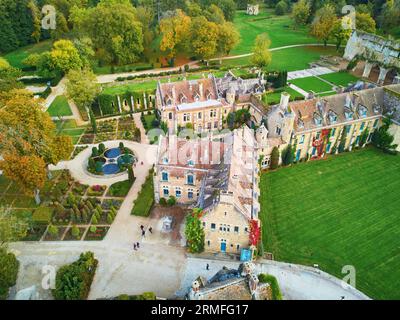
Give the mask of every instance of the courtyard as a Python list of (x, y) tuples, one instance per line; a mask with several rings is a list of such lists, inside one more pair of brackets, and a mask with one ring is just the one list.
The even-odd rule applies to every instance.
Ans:
[(352, 265), (356, 270), (356, 288), (374, 299), (399, 299), (398, 283), (400, 258), (400, 253), (398, 244), (400, 216), (400, 162), (398, 157), (385, 154), (373, 148), (366, 149), (331, 157), (325, 160), (298, 164), (272, 172), (264, 173), (261, 178), (260, 189), (261, 217), (263, 225), (263, 240), (265, 252), (273, 252), (275, 260), (311, 266), (316, 263), (324, 271), (341, 278), (346, 275), (341, 273), (343, 266)]

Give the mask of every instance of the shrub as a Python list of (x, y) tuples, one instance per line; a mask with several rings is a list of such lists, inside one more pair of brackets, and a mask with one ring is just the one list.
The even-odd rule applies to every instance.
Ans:
[(17, 279), (19, 267), (19, 262), (13, 253), (8, 253), (5, 248), (0, 247), (0, 300), (4, 300), (8, 297), (9, 288), (15, 285)]
[(275, 14), (278, 15), (283, 15), (287, 13), (289, 9), (287, 4), (286, 1), (282, 0), (278, 2), (275, 7)]
[(105, 149), (105, 145), (102, 143), (100, 143), (99, 146), (99, 153), (102, 154), (104, 153)]
[(200, 218), (202, 211), (199, 209), (194, 209), (192, 213), (188, 215), (186, 219), (185, 232), (185, 237), (186, 235), (188, 249), (190, 253), (201, 253), (204, 249), (204, 243), (205, 235), (203, 227)]
[(89, 230), (90, 230), (91, 233), (96, 233), (97, 229), (97, 227), (95, 226), (90, 226)]
[(79, 238), (80, 234), (80, 230), (77, 226), (73, 225), (75, 226), (72, 226), (71, 231), (72, 236), (76, 238)]
[(91, 220), (92, 224), (98, 224), (98, 217), (97, 219), (96, 215), (93, 215), (92, 219)]
[(119, 149), (124, 150), (125, 148), (124, 144), (125, 143), (121, 142), (119, 144)]
[(81, 254), (78, 260), (69, 265), (64, 266), (59, 269), (56, 276), (56, 288), (52, 291), (53, 295), (56, 300), (82, 300), (87, 299), (96, 270), (98, 263), (92, 252), (87, 252)]
[(97, 148), (95, 147), (93, 147), (92, 150), (92, 157), (98, 157), (99, 156), (99, 152)]
[(108, 224), (112, 224), (113, 220), (113, 218), (111, 214), (109, 213), (107, 216), (107, 222)]
[(282, 297), (278, 282), (276, 278), (274, 276), (266, 274), (260, 274), (258, 277), (260, 282), (265, 283), (269, 283), (271, 287), (272, 291), (272, 300), (282, 300)]
[(168, 199), (167, 203), (169, 207), (170, 206), (174, 206), (176, 203), (176, 198), (172, 196)]
[(50, 224), (48, 228), (48, 232), (51, 236), (55, 236), (58, 235), (59, 230), (57, 226), (51, 225)]
[(166, 206), (167, 204), (167, 202), (165, 198), (162, 198), (159, 200), (159, 204), (162, 206)]
[(279, 165), (279, 161), (280, 153), (278, 148), (276, 147), (274, 147), (271, 154), (271, 161), (270, 168), (273, 170), (277, 169)]

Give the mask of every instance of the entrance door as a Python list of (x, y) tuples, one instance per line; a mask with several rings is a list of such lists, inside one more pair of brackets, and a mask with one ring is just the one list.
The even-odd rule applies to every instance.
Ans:
[(225, 242), (221, 242), (221, 252), (226, 252), (226, 243)]

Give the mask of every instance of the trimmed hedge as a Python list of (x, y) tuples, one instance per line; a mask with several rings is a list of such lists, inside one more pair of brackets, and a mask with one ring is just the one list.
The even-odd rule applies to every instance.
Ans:
[(33, 212), (32, 219), (34, 223), (41, 224), (48, 224), (51, 222), (54, 210), (54, 208), (50, 207), (39, 207)]
[(258, 277), (259, 281), (262, 283), (267, 283), (271, 286), (272, 292), (272, 300), (282, 300), (282, 296), (277, 279), (273, 276), (268, 274), (260, 274)]

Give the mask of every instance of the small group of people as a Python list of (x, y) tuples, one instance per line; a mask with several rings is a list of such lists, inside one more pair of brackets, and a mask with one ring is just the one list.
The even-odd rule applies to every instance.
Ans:
[[(142, 239), (146, 236), (146, 230), (144, 226), (142, 225), (140, 226)], [(140, 248), (140, 244), (139, 242), (135, 242), (133, 245), (133, 247), (135, 251), (139, 249)], [(149, 227), (148, 230), (152, 235), (153, 231), (152, 227)]]

